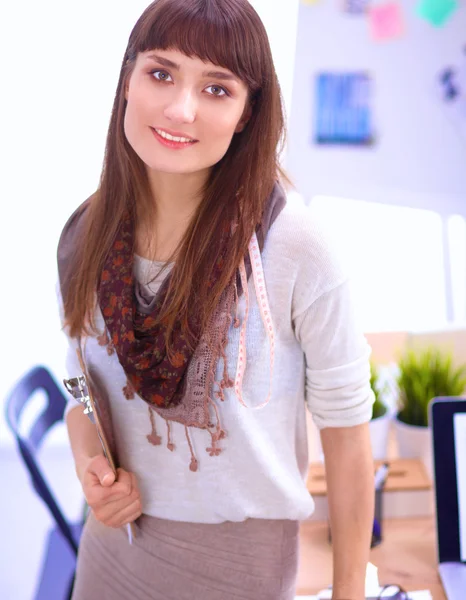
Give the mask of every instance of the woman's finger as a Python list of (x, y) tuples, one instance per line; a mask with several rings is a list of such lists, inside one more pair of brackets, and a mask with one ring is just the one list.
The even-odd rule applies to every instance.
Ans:
[(109, 527), (118, 528), (140, 516), (142, 509), (142, 507), (140, 499), (138, 499), (128, 506), (117, 512), (108, 519), (106, 523)]

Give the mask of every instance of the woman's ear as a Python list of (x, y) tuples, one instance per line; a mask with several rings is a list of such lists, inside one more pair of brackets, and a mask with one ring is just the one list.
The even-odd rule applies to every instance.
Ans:
[(235, 133), (239, 133), (243, 131), (250, 119), (252, 115), (253, 109), (251, 102), (248, 102), (248, 104), (243, 113), (243, 115), (240, 120), (235, 129)]

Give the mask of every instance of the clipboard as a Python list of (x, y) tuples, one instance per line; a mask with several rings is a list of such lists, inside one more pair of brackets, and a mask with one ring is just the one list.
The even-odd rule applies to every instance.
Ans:
[[(84, 361), (80, 344), (76, 350), (80, 366), (83, 374), (73, 378), (63, 380), (64, 386), (74, 399), (84, 406), (84, 412), (95, 426), (106, 458), (115, 476), (115, 481), (117, 477), (117, 469), (115, 461), (113, 457), (102, 420), (99, 414), (98, 404), (93, 396), (89, 383), (90, 379)], [(132, 544), (133, 540), (136, 536), (136, 531), (134, 523), (130, 523), (126, 526), (128, 534), (129, 543)]]

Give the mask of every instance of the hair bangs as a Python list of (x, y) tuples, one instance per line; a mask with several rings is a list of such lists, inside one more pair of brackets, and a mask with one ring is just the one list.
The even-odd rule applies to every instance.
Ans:
[(140, 19), (140, 27), (135, 27), (136, 34), (134, 39), (130, 39), (130, 51), (134, 59), (137, 53), (158, 49), (162, 50), (175, 49), (190, 57), (194, 56), (205, 62), (209, 62), (229, 70), (246, 83), (252, 93), (261, 86), (263, 53), (259, 40), (264, 38), (265, 31), (262, 23), (247, 0), (190, 0), (158, 0), (150, 5)]

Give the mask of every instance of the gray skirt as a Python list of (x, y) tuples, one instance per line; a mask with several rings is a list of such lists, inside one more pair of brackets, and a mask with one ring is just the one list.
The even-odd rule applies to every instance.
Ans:
[(203, 524), (172, 521), (142, 515), (137, 522), (137, 537), (130, 546), (125, 529), (114, 529), (101, 525), (90, 512), (85, 525), (79, 549), (76, 579), (71, 600), (294, 600), (298, 567), (299, 522), (290, 520), (249, 519), (242, 522), (226, 522), (219, 524)]

